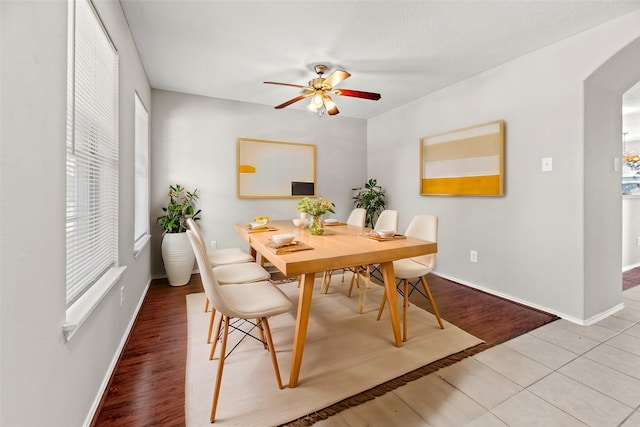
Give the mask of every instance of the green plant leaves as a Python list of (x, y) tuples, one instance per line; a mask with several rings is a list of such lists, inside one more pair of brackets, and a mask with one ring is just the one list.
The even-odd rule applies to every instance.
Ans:
[(199, 219), (200, 210), (195, 211), (194, 203), (198, 199), (197, 188), (192, 192), (186, 191), (186, 189), (177, 183), (176, 185), (170, 185), (168, 193), (169, 201), (168, 206), (162, 208), (166, 215), (159, 216), (156, 220), (164, 229), (166, 233), (177, 233), (186, 231), (186, 227), (185, 223), (186, 219), (190, 217), (195, 220)]

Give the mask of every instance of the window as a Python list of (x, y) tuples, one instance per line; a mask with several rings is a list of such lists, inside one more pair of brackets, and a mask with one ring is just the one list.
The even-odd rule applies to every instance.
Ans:
[(135, 161), (134, 186), (135, 207), (134, 210), (134, 255), (137, 256), (145, 246), (149, 240), (149, 187), (148, 164), (149, 153), (148, 120), (148, 112), (137, 93), (135, 93)]
[(69, 4), (69, 14), (67, 147), (66, 164), (66, 286), (67, 320), (64, 329), (67, 336), (86, 318), (93, 308), (120, 277), (123, 269), (118, 267), (118, 60), (117, 53), (91, 3), (87, 0), (78, 0)]

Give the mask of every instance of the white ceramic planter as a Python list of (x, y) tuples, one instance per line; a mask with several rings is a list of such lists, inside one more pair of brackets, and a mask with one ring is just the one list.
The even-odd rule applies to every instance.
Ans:
[(187, 284), (190, 280), (193, 269), (195, 258), (189, 239), (186, 232), (180, 233), (166, 233), (163, 238), (162, 245), (162, 253), (165, 269), (170, 286), (181, 286)]

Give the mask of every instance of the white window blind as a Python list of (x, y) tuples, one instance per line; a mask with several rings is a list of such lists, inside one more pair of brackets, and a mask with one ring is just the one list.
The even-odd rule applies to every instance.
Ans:
[(113, 267), (118, 266), (118, 60), (117, 53), (89, 0), (78, 0), (69, 4), (74, 10), (70, 17), (67, 133), (66, 248), (66, 298), (68, 307)]
[(135, 162), (134, 185), (135, 200), (134, 217), (134, 230), (135, 252), (139, 252), (148, 239), (149, 233), (149, 184), (148, 169), (149, 147), (149, 131), (148, 112), (137, 93), (135, 93)]

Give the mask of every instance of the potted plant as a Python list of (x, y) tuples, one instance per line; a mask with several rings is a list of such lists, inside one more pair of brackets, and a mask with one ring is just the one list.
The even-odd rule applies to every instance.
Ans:
[(366, 210), (366, 219), (365, 226), (373, 228), (378, 217), (382, 211), (386, 209), (387, 205), (386, 196), (384, 191), (381, 186), (378, 186), (376, 179), (370, 178), (362, 188), (354, 188), (353, 190), (358, 192), (352, 197), (356, 208), (362, 208)]
[(198, 197), (196, 188), (192, 193), (180, 185), (170, 185), (168, 193), (169, 201), (167, 207), (163, 207), (164, 215), (158, 217), (156, 221), (163, 227), (162, 256), (168, 281), (171, 286), (180, 286), (188, 283), (193, 269), (195, 258), (190, 242), (186, 233), (186, 219), (190, 217), (197, 221), (201, 210), (195, 210), (194, 204)]
[(299, 211), (312, 217), (312, 221), (308, 228), (310, 234), (315, 235), (322, 235), (324, 232), (324, 225), (321, 217), (328, 212), (335, 213), (333, 209), (336, 205), (328, 200), (322, 198), (312, 199), (306, 197), (300, 200), (296, 208)]

